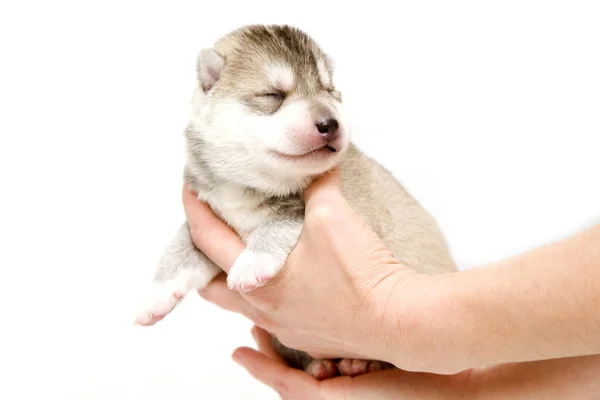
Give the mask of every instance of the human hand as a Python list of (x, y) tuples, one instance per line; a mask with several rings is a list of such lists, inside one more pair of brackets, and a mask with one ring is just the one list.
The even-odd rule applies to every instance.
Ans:
[(271, 347), (270, 334), (255, 326), (252, 333), (258, 347), (259, 351), (248, 348), (237, 348), (232, 357), (255, 378), (273, 389), (285, 400), (305, 399), (350, 400), (369, 399), (387, 400), (417, 399), (430, 400), (442, 399), (446, 400), (461, 399), (494, 400), (508, 399), (517, 400), (546, 399), (572, 399), (591, 400), (600, 398), (600, 382), (597, 378), (597, 372), (600, 368), (600, 355), (547, 360), (532, 362), (500, 364), (484, 368), (472, 369), (453, 375), (442, 375), (408, 372), (397, 369), (392, 369), (371, 373), (367, 373), (353, 378), (345, 376), (319, 381), (314, 379), (304, 372), (290, 368), (286, 364)]
[[(423, 298), (422, 294), (431, 292), (426, 286), (434, 277), (421, 275), (399, 263), (390, 251), (359, 215), (355, 213), (342, 195), (339, 170), (335, 170), (314, 183), (305, 191), (304, 198), (306, 206), (304, 227), (297, 246), (290, 255), (283, 270), (263, 287), (248, 293), (240, 293), (230, 290), (223, 275), (217, 278), (199, 295), (225, 309), (243, 314), (259, 326), (276, 335), (285, 346), (305, 351), (317, 358), (356, 358), (381, 360), (400, 366), (409, 359), (403, 352), (403, 344), (411, 341), (411, 316), (418, 314), (411, 298)], [(215, 216), (207, 205), (198, 201), (194, 194), (184, 189), (183, 200), (194, 244), (225, 271), (229, 270), (245, 246), (236, 233)]]
[(252, 333), (258, 347), (259, 351), (248, 348), (237, 348), (233, 355), (233, 359), (248, 371), (252, 376), (278, 393), (281, 398), (286, 400), (305, 399), (311, 399), (318, 400), (322, 399), (333, 400), (338, 399), (351, 400), (368, 399), (389, 400), (415, 399), (432, 400), (441, 399), (446, 400), (470, 398), (467, 394), (474, 392), (475, 375), (470, 371), (450, 376), (407, 372), (397, 369), (392, 369), (371, 373), (367, 373), (354, 378), (348, 377), (338, 377), (322, 381), (316, 380), (305, 372), (288, 367), (286, 363), (271, 347), (271, 336), (264, 330), (254, 326)]

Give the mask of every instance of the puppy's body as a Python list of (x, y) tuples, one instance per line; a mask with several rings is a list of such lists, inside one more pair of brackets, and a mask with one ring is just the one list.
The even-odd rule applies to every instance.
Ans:
[[(446, 243), (435, 221), (385, 168), (363, 154), (352, 144), (339, 93), (333, 85), (331, 61), (313, 40), (301, 31), (284, 26), (248, 26), (232, 32), (216, 43), (214, 48), (201, 52), (198, 62), (198, 87), (193, 100), (191, 120), (185, 131), (188, 157), (185, 168), (185, 178), (190, 188), (239, 234), (247, 248), (236, 261), (228, 276), (228, 285), (234, 290), (248, 291), (263, 285), (282, 268), (288, 255), (296, 244), (302, 228), (304, 209), (301, 193), (315, 177), (340, 163), (344, 195), (352, 206), (371, 226), (400, 261), (423, 273), (442, 273), (456, 270)], [(163, 318), (189, 290), (205, 287), (221, 270), (193, 246), (187, 222), (181, 228), (159, 263), (153, 292), (137, 319), (139, 324), (150, 325)], [(288, 349), (276, 342), (276, 349), (296, 367), (305, 369), (316, 377), (325, 378), (339, 373), (330, 361), (313, 360), (304, 353)], [(345, 361), (339, 364), (341, 374), (354, 374), (380, 368), (383, 364)]]

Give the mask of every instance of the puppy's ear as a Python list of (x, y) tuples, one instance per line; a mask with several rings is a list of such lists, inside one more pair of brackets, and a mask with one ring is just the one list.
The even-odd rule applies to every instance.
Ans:
[(336, 68), (335, 62), (332, 57), (330, 57), (327, 53), (325, 56), (325, 62), (326, 66), (329, 71), (331, 75), (334, 75)]
[(199, 53), (197, 60), (197, 79), (204, 92), (210, 91), (219, 78), (225, 64), (224, 58), (213, 49), (204, 49)]

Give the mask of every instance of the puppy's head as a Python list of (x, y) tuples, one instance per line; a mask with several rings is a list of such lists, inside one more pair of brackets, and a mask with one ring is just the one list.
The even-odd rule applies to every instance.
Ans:
[(341, 104), (341, 95), (334, 86), (332, 62), (314, 40), (300, 30), (286, 26), (247, 26), (229, 34), (217, 42), (213, 48), (203, 50), (198, 57), (197, 70), (198, 86), (193, 102), (191, 125), (187, 135), (188, 145), (192, 157), (201, 157), (204, 164), (223, 179), (250, 186), (270, 193), (284, 195), (301, 189), (315, 176), (335, 166), (347, 148), (350, 140), (349, 130)]

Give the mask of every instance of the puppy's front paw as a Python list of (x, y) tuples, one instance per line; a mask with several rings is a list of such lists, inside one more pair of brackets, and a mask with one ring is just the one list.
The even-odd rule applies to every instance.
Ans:
[(212, 275), (211, 269), (203, 270), (181, 270), (169, 280), (154, 283), (144, 298), (135, 317), (135, 323), (139, 325), (146, 326), (152, 325), (161, 320), (170, 313), (192, 288), (199, 289), (205, 287)]
[(280, 260), (270, 254), (264, 253), (258, 253), (247, 250), (245, 250), (237, 259), (229, 272), (227, 279), (228, 287), (233, 290), (247, 292), (252, 291), (266, 284), (269, 279), (276, 275), (279, 270), (283, 267), (285, 260)]
[(150, 326), (161, 320), (169, 313), (170, 313), (186, 294), (188, 288), (180, 288), (178, 289), (168, 284), (155, 284), (146, 297), (135, 318), (135, 324), (143, 326)]

